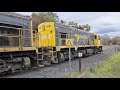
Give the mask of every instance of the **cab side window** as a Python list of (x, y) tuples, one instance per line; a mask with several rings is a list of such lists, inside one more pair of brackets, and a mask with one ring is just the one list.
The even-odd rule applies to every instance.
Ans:
[(97, 39), (97, 36), (95, 34), (95, 39)]

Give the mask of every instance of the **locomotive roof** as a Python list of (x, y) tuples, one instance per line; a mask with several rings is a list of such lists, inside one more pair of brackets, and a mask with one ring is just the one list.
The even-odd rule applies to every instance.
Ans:
[(58, 27), (69, 29), (74, 30), (72, 31), (76, 30), (84, 33), (88, 33), (93, 34), (93, 33), (88, 32), (81, 29), (73, 28), (75, 27), (70, 27), (66, 25), (59, 23), (55, 23), (55, 26)]
[(13, 17), (25, 19), (30, 19), (30, 16), (20, 14), (13, 12), (0, 12), (0, 14)]

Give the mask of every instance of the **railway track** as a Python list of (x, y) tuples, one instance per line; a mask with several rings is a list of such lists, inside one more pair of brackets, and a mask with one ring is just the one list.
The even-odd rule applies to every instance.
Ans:
[[(67, 75), (69, 74), (69, 63), (68, 61), (64, 61), (64, 62), (58, 64), (54, 64), (50, 66), (47, 66), (39, 68), (33, 68), (29, 70), (15, 73), (10, 75), (1, 75), (1, 78), (62, 78)], [(98, 64), (102, 61), (111, 56), (115, 54), (115, 47), (113, 46), (108, 47), (110, 48), (105, 49), (105, 51), (101, 52), (103, 53), (93, 55), (89, 57), (86, 57), (82, 59), (82, 70), (86, 70), (92, 68), (90, 67), (94, 67), (97, 63)], [(72, 63), (72, 72), (77, 72), (79, 71), (78, 64), (79, 66), (79, 62), (78, 59), (73, 59), (71, 63)], [(105, 48), (104, 46), (103, 48)]]

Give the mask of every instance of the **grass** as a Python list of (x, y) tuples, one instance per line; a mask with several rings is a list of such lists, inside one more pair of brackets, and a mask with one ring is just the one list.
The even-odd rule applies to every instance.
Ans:
[(88, 71), (86, 73), (83, 77), (84, 78), (120, 78), (120, 52), (117, 53), (117, 54), (113, 56), (108, 59), (107, 59), (100, 64), (98, 65), (93, 69), (92, 68)]
[[(67, 76), (64, 77), (67, 78), (77, 78), (81, 75), (83, 76), (80, 78), (120, 78), (120, 52), (119, 52), (117, 53), (113, 56), (108, 59), (107, 59), (100, 64), (98, 65), (94, 68), (92, 68), (88, 71), (86, 71), (84, 75), (83, 75), (78, 72), (72, 73)], [(109, 48), (109, 46), (106, 46), (104, 50)]]

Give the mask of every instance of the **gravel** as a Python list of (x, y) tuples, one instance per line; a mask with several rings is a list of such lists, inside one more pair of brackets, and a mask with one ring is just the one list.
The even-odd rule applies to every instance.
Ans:
[[(67, 61), (57, 64), (55, 64), (51, 66), (44, 67), (36, 69), (34, 69), (17, 73), (10, 75), (4, 76), (4, 78), (62, 78), (67, 75), (69, 74), (69, 61)], [(115, 48), (114, 46), (110, 46), (110, 48), (105, 50), (106, 51), (101, 52), (103, 53), (93, 55), (85, 58), (82, 58), (82, 71), (88, 70), (89, 69), (93, 67), (97, 64), (98, 64), (102, 61), (115, 54)], [(77, 59), (73, 60), (72, 59), (71, 65), (72, 63), (72, 72), (78, 72), (79, 70), (79, 60)]]

